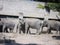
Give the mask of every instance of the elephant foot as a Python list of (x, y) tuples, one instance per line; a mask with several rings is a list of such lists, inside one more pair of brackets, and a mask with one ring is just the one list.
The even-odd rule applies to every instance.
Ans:
[(39, 35), (43, 33), (41, 32), (40, 32)]
[(47, 33), (50, 34), (54, 34), (51, 32)]
[(39, 35), (40, 33), (40, 31), (37, 31), (36, 34)]
[(51, 34), (51, 30), (46, 31), (49, 33), (47, 34)]
[(27, 35), (27, 33), (24, 34)]
[(28, 34), (26, 31), (25, 34)]
[(36, 35), (39, 35), (39, 33), (36, 33)]
[(26, 30), (25, 34), (29, 34), (28, 30), (27, 32)]

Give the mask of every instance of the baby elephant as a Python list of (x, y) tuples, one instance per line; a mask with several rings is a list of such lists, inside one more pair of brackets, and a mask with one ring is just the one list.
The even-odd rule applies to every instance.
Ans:
[(48, 33), (51, 33), (51, 30), (56, 30), (57, 32), (55, 33), (58, 33), (58, 31), (60, 35), (60, 22), (58, 21), (46, 20), (44, 21), (43, 22), (41, 33), (43, 31), (43, 27), (47, 27), (48, 31), (47, 29)]
[(29, 29), (30, 28), (38, 30), (37, 31), (36, 35), (37, 34), (39, 34), (42, 23), (42, 21), (38, 19), (31, 18), (27, 18), (23, 21), (25, 21), (25, 30), (26, 32), (24, 33), (28, 33)]

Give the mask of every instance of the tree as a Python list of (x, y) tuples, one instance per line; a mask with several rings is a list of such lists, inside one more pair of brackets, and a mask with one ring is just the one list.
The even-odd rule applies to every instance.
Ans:
[(46, 2), (54, 2), (58, 3), (59, 2), (60, 4), (60, 0), (33, 0), (35, 1)]
[(40, 8), (44, 9), (44, 8), (48, 10), (49, 12), (50, 9), (55, 11), (59, 11), (60, 13), (60, 3), (45, 3), (45, 6), (44, 6), (40, 4), (38, 4), (38, 8)]
[(60, 13), (60, 3), (47, 3), (47, 6), (51, 9), (55, 11), (59, 11)]

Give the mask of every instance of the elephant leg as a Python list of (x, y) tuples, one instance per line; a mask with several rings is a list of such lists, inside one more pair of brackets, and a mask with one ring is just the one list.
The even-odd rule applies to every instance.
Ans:
[(57, 34), (59, 34), (60, 32), (58, 27), (56, 33)]
[(22, 34), (21, 33), (21, 25), (19, 25), (18, 28), (18, 33)]
[(21, 25), (19, 24), (18, 23), (17, 30), (16, 32), (21, 34)]
[(10, 29), (6, 27), (5, 31), (8, 33), (9, 32), (8, 29)]
[(48, 34), (51, 33), (51, 28), (49, 24), (47, 28), (49, 28), (47, 30)]
[(17, 24), (16, 34), (18, 31), (18, 26)]
[(48, 29), (48, 34), (52, 33), (51, 32), (51, 29)]
[(18, 24), (15, 24), (13, 29), (13, 33), (16, 33), (17, 25)]
[(37, 31), (36, 34), (39, 35), (40, 33), (40, 26), (38, 25), (37, 29), (36, 27)]
[(10, 33), (13, 33), (13, 29), (10, 28)]
[(40, 26), (39, 26), (36, 28), (37, 30), (36, 34), (39, 35), (40, 31)]
[(11, 32), (9, 28), (7, 28), (7, 31), (10, 33)]
[(11, 33), (13, 33), (13, 30), (11, 30)]
[(38, 36), (39, 32), (39, 31), (38, 28), (36, 33)]
[(36, 33), (38, 35), (39, 34), (38, 31), (38, 29)]
[(6, 27), (4, 27), (3, 32), (8, 32), (8, 28)]
[(25, 24), (25, 32), (27, 35), (28, 28), (28, 24), (26, 22)]
[(22, 34), (21, 33), (21, 26), (19, 26), (18, 33)]
[(41, 25), (40, 28), (41, 26), (40, 30), (41, 28), (41, 34), (43, 31), (43, 27), (45, 26)]
[(18, 24), (16, 29), (16, 33), (19, 33), (19, 24)]
[(49, 26), (47, 30), (48, 34), (51, 33), (51, 30)]
[(58, 34), (58, 30), (57, 29), (56, 34)]
[(41, 28), (41, 34), (43, 31), (43, 25)]
[(31, 34), (29, 33), (31, 33), (29, 29), (31, 27), (29, 26), (27, 30), (27, 33)]
[(3, 25), (2, 33), (3, 32), (5, 32), (5, 27), (7, 26)]

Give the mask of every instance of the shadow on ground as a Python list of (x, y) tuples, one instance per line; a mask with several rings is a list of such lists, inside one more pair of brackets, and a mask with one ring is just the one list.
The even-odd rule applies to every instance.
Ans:
[(60, 40), (60, 36), (52, 36), (52, 38), (57, 39), (55, 40)]
[(19, 44), (14, 41), (16, 40), (12, 40), (8, 39), (10, 40), (6, 39), (4, 40), (0, 40), (0, 44), (5, 45), (41, 45), (39, 44), (32, 43), (26, 44)]

